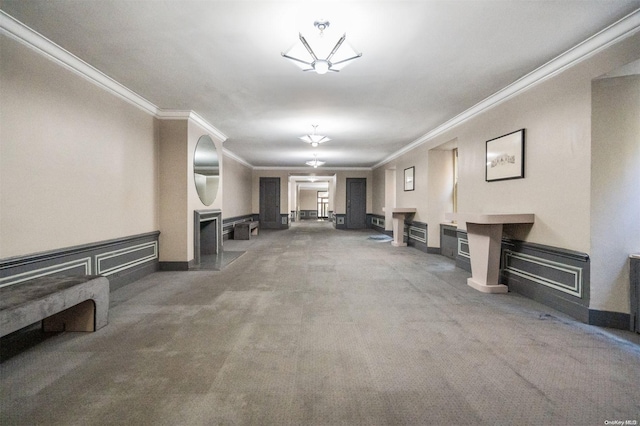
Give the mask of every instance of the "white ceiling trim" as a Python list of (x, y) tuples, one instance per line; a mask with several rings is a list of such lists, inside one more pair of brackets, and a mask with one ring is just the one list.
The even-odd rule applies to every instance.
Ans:
[[(637, 32), (640, 28), (640, 8), (620, 20), (542, 66), (455, 117), (432, 130), (383, 160), (371, 168), (339, 168), (335, 170), (372, 170), (385, 164), (479, 114), (507, 100), (617, 42)], [(115, 95), (146, 112), (160, 119), (190, 118), (197, 122), (222, 140), (227, 140), (226, 135), (192, 111), (181, 111), (161, 110), (155, 105), (111, 78), (11, 16), (0, 10), (0, 32), (19, 42), (68, 69), (74, 72), (103, 89)], [(296, 170), (296, 169), (277, 167), (264, 167), (256, 168), (233, 153), (231, 157), (257, 170)]]
[(42, 35), (6, 13), (0, 9), (0, 32), (23, 44), (58, 64), (84, 78), (99, 87), (111, 93), (159, 119), (190, 119), (197, 123), (223, 142), (228, 138), (225, 134), (211, 124), (194, 111), (163, 110), (118, 82)]
[(115, 95), (152, 115), (157, 115), (158, 107), (111, 78), (66, 50), (11, 16), (0, 10), (0, 32), (21, 43), (77, 74), (101, 88)]
[(314, 168), (310, 166), (304, 167), (277, 167), (257, 166), (252, 168), (255, 170), (260, 170), (283, 171), (304, 171), (308, 173), (318, 173), (336, 171), (372, 171), (374, 168), (366, 167), (322, 167)]
[(227, 148), (223, 148), (223, 154), (232, 159), (249, 168), (254, 169), (253, 165), (252, 165), (242, 158), (240, 157), (236, 154), (228, 150)]
[(155, 114), (158, 119), (165, 120), (185, 120), (190, 119), (205, 129), (222, 142), (226, 141), (228, 137), (218, 129), (212, 125), (198, 114), (194, 111), (182, 110), (168, 110), (158, 109), (158, 112)]
[(506, 87), (495, 93), (479, 103), (444, 123), (378, 163), (373, 168), (377, 168), (393, 160), (449, 130), (517, 95), (588, 58), (598, 52), (636, 33), (640, 28), (640, 8), (548, 62)]

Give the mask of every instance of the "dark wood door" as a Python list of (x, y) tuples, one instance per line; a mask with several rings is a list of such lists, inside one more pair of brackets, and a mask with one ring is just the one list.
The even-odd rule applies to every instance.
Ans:
[(366, 228), (366, 178), (347, 178), (346, 181), (347, 210), (346, 217), (346, 227), (350, 229), (359, 229)]
[(260, 227), (268, 229), (275, 229), (280, 228), (280, 178), (260, 177), (260, 200), (259, 215)]

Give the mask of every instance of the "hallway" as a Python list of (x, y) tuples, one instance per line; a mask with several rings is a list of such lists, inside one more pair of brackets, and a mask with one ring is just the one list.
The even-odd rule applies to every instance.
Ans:
[(111, 293), (110, 325), (93, 334), (59, 333), (1, 363), (0, 424), (95, 425), (99, 424), (158, 425), (436, 425), (523, 424), (602, 425), (608, 420), (640, 420), (640, 344), (636, 335), (587, 326), (517, 294), (494, 295), (477, 292), (466, 285), (467, 272), (457, 268), (450, 259), (367, 239), (375, 231), (338, 231), (328, 222), (298, 222), (286, 231), (263, 230), (249, 241), (224, 241), (224, 250), (247, 251), (222, 271), (158, 272)]

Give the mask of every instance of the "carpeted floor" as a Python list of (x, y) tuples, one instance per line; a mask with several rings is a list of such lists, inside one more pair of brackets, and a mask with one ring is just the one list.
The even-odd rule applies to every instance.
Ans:
[(479, 293), (466, 285), (467, 274), (446, 258), (367, 239), (371, 231), (336, 231), (327, 222), (298, 223), (287, 231), (262, 231), (250, 241), (225, 241), (225, 250), (246, 252), (221, 271), (159, 272), (111, 293), (110, 325), (95, 333), (61, 333), (12, 355), (0, 365), (0, 424), (93, 425), (108, 424), (143, 425), (603, 425), (613, 421), (640, 421), (640, 348), (638, 335), (587, 326), (516, 294), (492, 295)]

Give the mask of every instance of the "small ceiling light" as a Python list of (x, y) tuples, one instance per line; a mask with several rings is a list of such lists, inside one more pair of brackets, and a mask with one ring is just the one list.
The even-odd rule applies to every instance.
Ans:
[(325, 136), (316, 134), (316, 129), (319, 125), (311, 125), (314, 129), (312, 133), (313, 134), (308, 134), (300, 137), (300, 139), (307, 143), (311, 144), (312, 147), (316, 147), (321, 143), (329, 141), (331, 139)]
[(353, 60), (361, 57), (363, 53), (358, 53), (346, 40), (346, 33), (341, 37), (335, 45), (328, 43), (324, 37), (324, 30), (330, 26), (330, 22), (324, 20), (314, 21), (314, 25), (320, 32), (316, 40), (314, 39), (315, 51), (310, 45), (302, 34), (299, 33), (299, 43), (297, 42), (287, 51), (280, 54), (290, 60), (304, 71), (314, 71), (318, 74), (325, 74), (330, 71), (334, 72), (338, 72)]
[(314, 160), (307, 161), (305, 164), (309, 166), (316, 168), (325, 164), (325, 162), (317, 160), (316, 156), (318, 155), (314, 154)]

